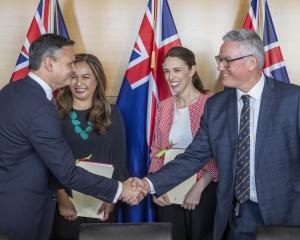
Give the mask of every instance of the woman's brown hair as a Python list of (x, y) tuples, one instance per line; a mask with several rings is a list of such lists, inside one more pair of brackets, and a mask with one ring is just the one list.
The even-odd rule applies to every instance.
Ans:
[[(93, 131), (100, 134), (104, 134), (110, 127), (111, 123), (110, 118), (111, 111), (111, 107), (107, 100), (105, 96), (106, 82), (106, 77), (101, 63), (99, 59), (95, 56), (91, 54), (82, 53), (80, 54), (76, 54), (74, 64), (83, 62), (88, 64), (96, 78), (97, 84), (93, 97), (92, 105), (88, 112), (87, 118), (93, 125)], [(61, 118), (65, 119), (72, 110), (73, 103), (73, 99), (72, 94), (69, 87), (65, 87), (61, 89), (60, 88), (57, 100), (58, 111)]]
[[(178, 46), (174, 46), (176, 47), (172, 47), (167, 53), (164, 58), (164, 60), (169, 57), (176, 57), (180, 59), (186, 63), (189, 68), (190, 68), (195, 65), (196, 65), (195, 57), (194, 53), (190, 50), (184, 47)], [(194, 86), (199, 92), (203, 93), (207, 93), (208, 91), (204, 89), (204, 87), (202, 81), (196, 71), (192, 78), (192, 82)]]

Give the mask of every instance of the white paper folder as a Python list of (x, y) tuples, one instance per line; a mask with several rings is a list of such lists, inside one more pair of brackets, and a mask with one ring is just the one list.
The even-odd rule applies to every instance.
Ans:
[[(96, 218), (101, 219), (101, 214), (97, 216), (97, 213), (99, 209), (103, 202), (103, 201), (100, 200), (91, 196), (72, 190), (72, 198), (69, 199), (73, 202), (77, 212), (77, 216)], [(92, 173), (110, 178), (112, 177), (113, 171), (114, 169), (112, 165), (86, 161), (78, 161), (80, 162), (76, 165), (83, 168)]]
[[(197, 179), (197, 174), (194, 175), (177, 186), (168, 192), (167, 193), (168, 196), (171, 203), (176, 204), (182, 204), (184, 200), (186, 195), (193, 185), (196, 183)], [(164, 163), (165, 164), (171, 161), (179, 154), (184, 152), (186, 150), (184, 149), (171, 149), (165, 152)], [(181, 170), (184, 171), (184, 169)]]

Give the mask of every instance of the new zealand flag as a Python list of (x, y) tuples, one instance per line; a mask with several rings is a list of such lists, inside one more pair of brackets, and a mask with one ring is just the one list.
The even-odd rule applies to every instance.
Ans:
[(264, 44), (265, 57), (264, 72), (269, 77), (285, 82), (289, 82), (289, 78), (278, 41), (267, 0), (252, 0), (250, 8), (245, 20), (243, 28), (255, 31), (259, 34)]
[[(133, 49), (117, 101), (117, 104), (123, 115), (126, 127), (127, 149), (127, 155), (129, 172), (131, 176), (143, 177), (148, 173), (149, 159), (149, 148), (151, 144), (156, 109), (158, 102), (172, 95), (168, 85), (164, 77), (162, 66), (163, 57), (171, 47), (181, 45), (169, 6), (167, 0), (149, 0), (148, 6), (140, 27), (139, 33)], [(126, 208), (125, 221), (133, 222), (146, 221), (152, 221), (153, 218), (151, 208), (152, 202), (149, 197), (137, 206)]]
[(41, 35), (48, 33), (55, 33), (63, 36), (69, 39), (69, 36), (60, 8), (58, 0), (41, 0), (38, 6), (37, 10), (29, 28), (24, 45), (22, 47), (21, 52), (18, 58), (15, 69), (11, 77), (11, 81), (15, 81), (25, 77), (28, 73), (29, 58), (28, 54), (31, 43)]

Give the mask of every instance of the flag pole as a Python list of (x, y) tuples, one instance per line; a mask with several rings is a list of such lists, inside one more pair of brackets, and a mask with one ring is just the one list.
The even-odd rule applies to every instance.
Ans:
[(255, 30), (262, 40), (264, 44), (264, 49), (265, 61), (263, 69), (264, 73), (268, 76), (283, 82), (289, 82), (289, 79), (287, 71), (281, 51), (278, 41), (274, 25), (272, 19), (269, 7), (268, 0), (251, 0), (249, 11), (246, 17), (243, 28), (251, 30)]
[(57, 5), (58, 1), (57, 0), (53, 0), (55, 1), (54, 4), (54, 12), (56, 21), (53, 22), (55, 25), (53, 32), (54, 32), (55, 28), (57, 32), (59, 31), (58, 20), (58, 14)]
[(259, 9), (258, 13), (259, 11), (258, 22), (258, 30), (257, 32), (261, 39), (263, 39), (263, 35), (264, 15), (264, 6), (265, 0), (259, 0)]
[(153, 32), (154, 36), (153, 38), (153, 42), (151, 58), (151, 69), (154, 69), (156, 66), (155, 62), (156, 62), (155, 45), (156, 34), (157, 18), (157, 0), (154, 0), (153, 5), (154, 3), (154, 20), (153, 27), (154, 25)]

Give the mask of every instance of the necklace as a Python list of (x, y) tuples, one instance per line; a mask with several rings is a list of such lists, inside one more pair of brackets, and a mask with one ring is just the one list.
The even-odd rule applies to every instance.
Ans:
[(83, 140), (87, 140), (89, 136), (89, 134), (92, 130), (92, 124), (89, 120), (87, 123), (88, 126), (84, 129), (83, 129), (80, 127), (81, 123), (77, 118), (77, 113), (73, 111), (72, 110), (69, 114), (69, 116), (71, 120), (71, 122), (74, 127), (75, 132), (80, 135), (80, 136)]

